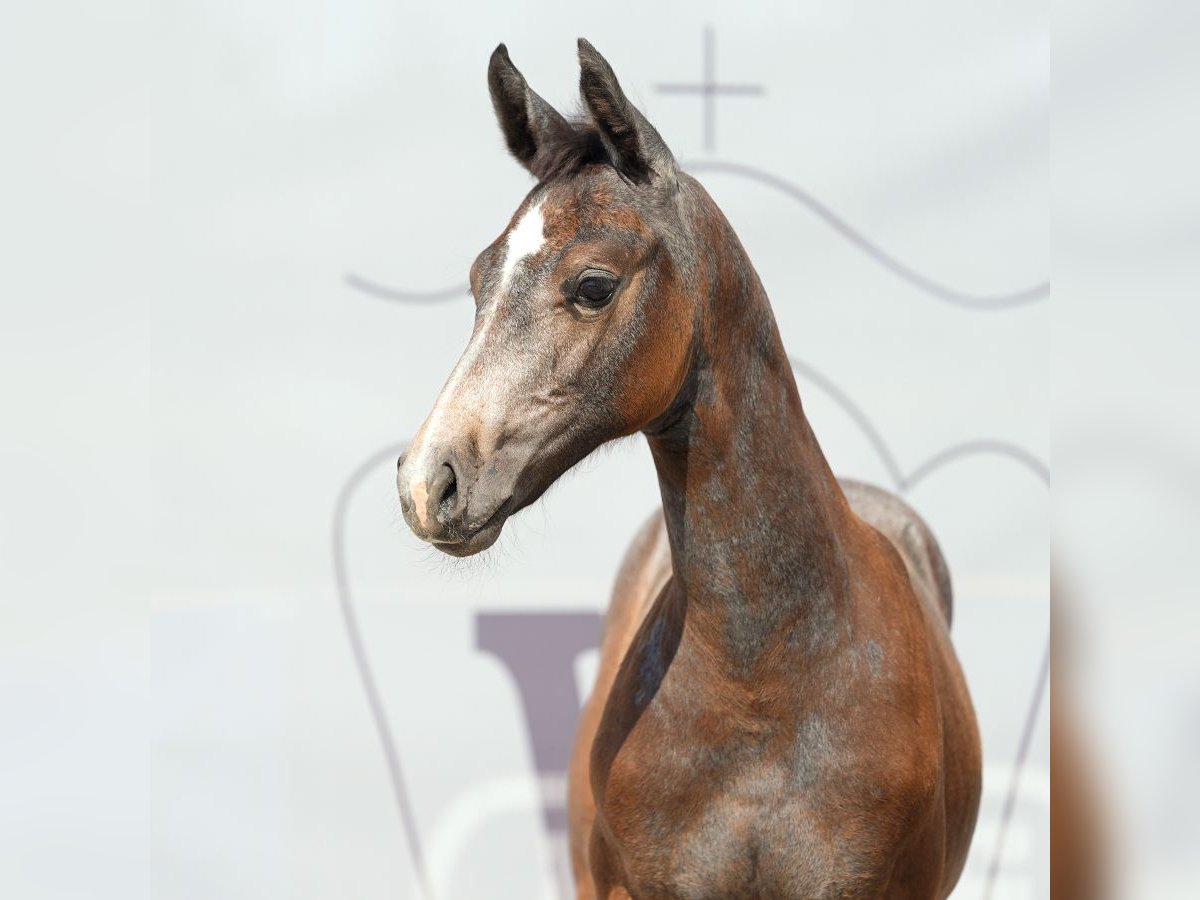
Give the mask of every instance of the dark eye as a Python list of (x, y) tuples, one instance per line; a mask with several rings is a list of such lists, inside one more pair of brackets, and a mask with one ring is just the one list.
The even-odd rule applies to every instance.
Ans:
[(607, 304), (611, 299), (617, 286), (617, 279), (611, 276), (592, 273), (584, 276), (577, 284), (575, 293), (576, 299), (581, 305), (590, 308), (599, 308)]

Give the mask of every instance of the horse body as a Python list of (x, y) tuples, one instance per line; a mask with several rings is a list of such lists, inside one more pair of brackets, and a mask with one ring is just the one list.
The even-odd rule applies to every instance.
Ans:
[[(704, 641), (687, 633), (673, 639), (685, 590), (673, 580), (666, 519), (657, 512), (638, 533), (623, 562), (606, 620), (597, 680), (581, 716), (569, 777), (571, 856), (580, 898), (607, 897), (731, 897), (946, 896), (961, 870), (977, 811), (979, 752), (974, 720), (958, 668), (944, 636), (942, 587), (910, 575), (923, 628), (936, 649), (933, 680), (956, 700), (942, 715), (941, 743), (879, 699), (905, 689), (883, 665), (887, 655), (880, 642), (848, 639), (830, 659), (807, 665), (791, 644), (778, 663), (782, 671), (741, 684), (720, 671)], [(925, 542), (925, 525), (901, 502), (876, 488), (842, 481), (855, 515), (888, 538), (910, 571), (924, 574), (942, 563)], [(642, 676), (662, 670), (661, 655), (674, 644), (674, 656), (653, 701), (632, 729), (626, 727)], [(597, 828), (595, 795), (611, 800)], [(592, 868), (603, 872), (609, 892), (597, 894)], [(593, 795), (593, 765), (606, 773)], [(833, 685), (841, 698), (835, 709), (827, 697)]]
[(621, 571), (606, 625), (597, 682), (581, 719), (569, 783), (572, 858), (581, 898), (945, 897), (961, 872), (978, 808), (981, 752), (973, 712), (949, 639), (950, 585), (937, 544), (915, 513), (883, 490), (836, 481), (808, 424), (764, 289), (729, 223), (698, 182), (679, 170), (661, 138), (625, 97), (603, 57), (581, 40), (581, 91), (592, 124), (569, 124), (527, 86), (501, 46), (488, 69), (493, 101), (510, 150), (540, 179), (507, 228), (471, 269), (479, 315), (471, 342), (398, 470), (402, 509), (413, 530), (447, 552), (465, 556), (491, 546), (508, 516), (532, 502), (564, 471), (605, 440), (641, 431), (649, 441), (661, 488), (662, 512), (641, 531)]

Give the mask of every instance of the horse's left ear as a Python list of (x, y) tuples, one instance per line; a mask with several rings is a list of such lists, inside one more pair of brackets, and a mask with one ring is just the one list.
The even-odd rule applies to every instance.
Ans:
[(615, 166), (633, 180), (648, 182), (664, 178), (674, 178), (676, 164), (670, 151), (656, 130), (625, 95), (611, 67), (601, 54), (586, 39), (580, 38), (577, 43), (581, 71), (580, 86), (581, 96), (611, 155)]
[(537, 178), (543, 178), (552, 165), (556, 150), (565, 140), (570, 141), (573, 131), (565, 118), (540, 96), (530, 89), (524, 78), (512, 63), (505, 45), (500, 43), (489, 60), (488, 78), (490, 94), (496, 114), (510, 152)]

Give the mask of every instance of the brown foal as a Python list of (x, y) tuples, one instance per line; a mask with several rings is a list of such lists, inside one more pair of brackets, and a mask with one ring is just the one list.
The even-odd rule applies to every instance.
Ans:
[(945, 562), (927, 526), (903, 502), (880, 489), (835, 479), (809, 426), (765, 291), (730, 225), (700, 184), (680, 170), (658, 133), (626, 98), (607, 62), (584, 40), (579, 41), (584, 119), (568, 121), (528, 87), (501, 44), (491, 58), (488, 85), (508, 147), (538, 180), (502, 234), (475, 259), (470, 278), (478, 315), (470, 342), (398, 468), (403, 513), (414, 532), (450, 554), (469, 555), (492, 546), (509, 516), (533, 502), (565, 471), (607, 440), (641, 431), (649, 441), (661, 488), (662, 510), (641, 529), (619, 574), (604, 634), (598, 678), (580, 724), (569, 784), (572, 857), (580, 898), (688, 898), (946, 897), (960, 875), (975, 824), (980, 790), (980, 745), (974, 713), (949, 636), (951, 593)]

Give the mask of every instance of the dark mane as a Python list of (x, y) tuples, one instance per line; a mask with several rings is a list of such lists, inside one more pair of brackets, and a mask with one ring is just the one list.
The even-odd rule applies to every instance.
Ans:
[(558, 130), (553, 139), (538, 148), (533, 167), (536, 177), (543, 182), (574, 175), (589, 164), (612, 164), (611, 158), (598, 129), (590, 121), (582, 117), (567, 121), (568, 128)]

